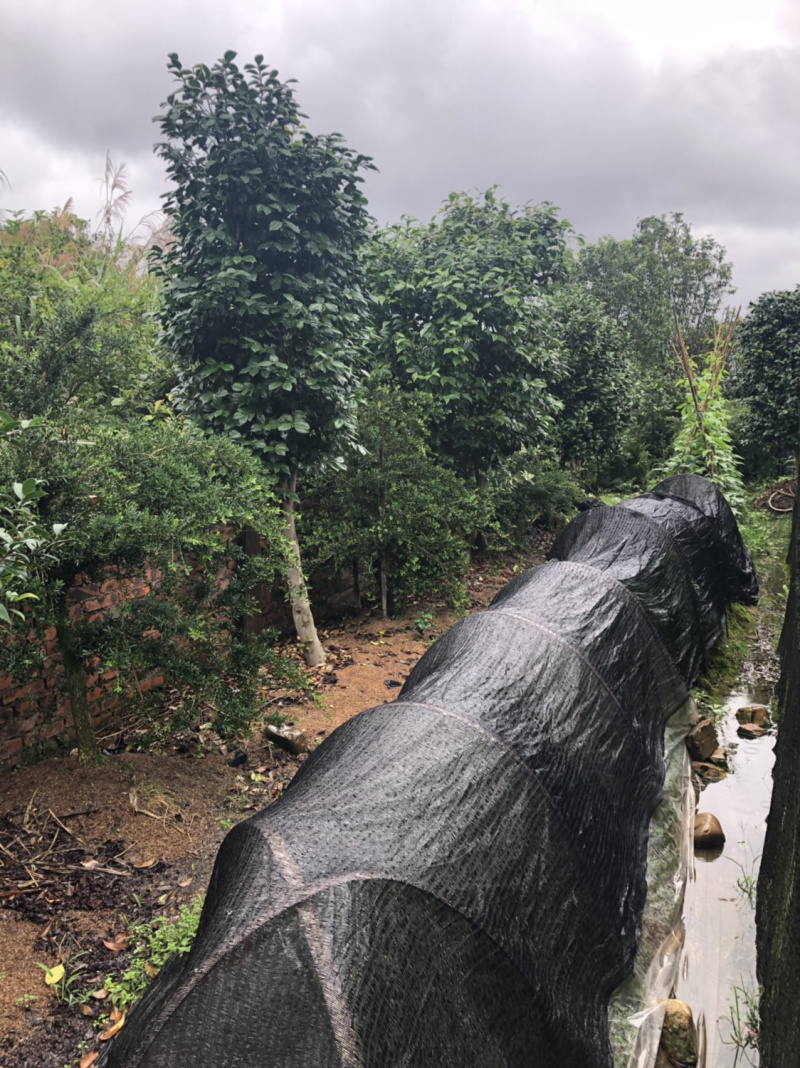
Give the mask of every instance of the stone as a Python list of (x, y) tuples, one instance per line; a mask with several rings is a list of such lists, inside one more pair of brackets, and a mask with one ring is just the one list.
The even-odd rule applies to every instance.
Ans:
[(690, 1006), (684, 1002), (676, 999), (669, 999), (666, 1003), (666, 1008), (660, 1043), (660, 1049), (674, 1062), (684, 1065), (695, 1066), (698, 1060), (696, 1034)]
[(725, 844), (725, 835), (718, 820), (713, 814), (704, 812), (696, 814), (694, 826), (694, 843), (695, 849), (717, 849)]
[(728, 769), (727, 754), (725, 748), (720, 747), (714, 751), (709, 758), (709, 762), (727, 771)]
[(305, 733), (299, 729), (286, 726), (277, 727), (268, 723), (264, 729), (266, 739), (280, 746), (295, 755), (308, 751), (308, 743)]
[(767, 707), (763, 705), (750, 705), (740, 707), (736, 712), (736, 718), (740, 724), (747, 724), (752, 723), (761, 726), (765, 726), (769, 721), (769, 711)]
[(708, 783), (718, 782), (724, 780), (727, 776), (727, 771), (713, 763), (699, 762), (692, 762), (692, 772)]
[(754, 723), (745, 723), (738, 726), (737, 733), (740, 737), (748, 739), (757, 739), (764, 736), (768, 733), (768, 728), (764, 726), (760, 726)]
[(713, 723), (710, 719), (703, 719), (688, 733), (686, 740), (686, 744), (693, 761), (706, 761), (719, 746), (716, 730)]

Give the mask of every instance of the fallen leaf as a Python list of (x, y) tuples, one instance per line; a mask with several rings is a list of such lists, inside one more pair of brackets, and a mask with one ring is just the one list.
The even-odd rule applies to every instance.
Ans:
[(88, 1068), (95, 1063), (99, 1056), (99, 1051), (91, 1051), (84, 1056), (79, 1063), (79, 1068)]
[(98, 1035), (98, 1039), (104, 1042), (109, 1040), (121, 1030), (125, 1022), (125, 1015), (124, 1013), (118, 1016), (120, 1017), (109, 1027)]
[(89, 1017), (94, 1017), (94, 1012), (88, 1004), (85, 1003), (80, 1006), (80, 1010), (83, 1015)]
[(262, 765), (255, 769), (255, 770), (257, 774), (261, 774), (265, 772), (267, 770), (267, 766), (266, 765)]
[(80, 862), (83, 867), (90, 870), (99, 867), (99, 861), (93, 858), (89, 858)]
[(192, 881), (191, 877), (184, 880), (178, 882), (178, 886), (181, 888), (185, 888), (191, 885)]
[(160, 968), (147, 961), (144, 966), (146, 975), (150, 978), (154, 978), (160, 973)]
[(58, 964), (52, 969), (45, 969), (45, 983), (50, 986), (58, 984), (63, 979), (65, 972), (64, 966), (62, 964)]
[(122, 1018), (123, 1020), (124, 1015), (116, 1005), (114, 1005), (111, 1012), (110, 1017), (113, 1023), (118, 1023)]
[(99, 989), (99, 990), (92, 992), (90, 996), (95, 999), (100, 1000), (105, 1000), (108, 996), (108, 991), (104, 988)]
[(134, 867), (138, 869), (148, 869), (154, 867), (158, 862), (156, 858), (151, 858), (146, 860), (140, 864), (135, 864)]
[(117, 953), (127, 948), (128, 940), (124, 934), (119, 934), (115, 936), (114, 942), (103, 940), (104, 946), (112, 952)]

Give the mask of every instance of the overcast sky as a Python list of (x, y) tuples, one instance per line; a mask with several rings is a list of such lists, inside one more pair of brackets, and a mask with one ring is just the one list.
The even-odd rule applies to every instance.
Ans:
[(73, 196), (79, 215), (95, 216), (107, 149), (116, 163), (126, 161), (135, 197), (128, 222), (158, 206), (164, 171), (151, 150), (158, 131), (151, 121), (171, 88), (166, 55), (177, 50), (184, 65), (211, 63), (232, 47), (244, 63), (260, 51), (284, 78), (296, 78), (298, 99), (312, 132), (339, 131), (353, 149), (373, 156), (379, 172), (368, 177), (366, 189), (373, 215), (382, 223), (409, 214), (428, 219), (451, 190), (497, 185), (511, 203), (552, 201), (589, 241), (605, 234), (628, 237), (639, 217), (682, 210), (697, 236), (710, 233), (728, 248), (743, 305), (767, 289), (792, 287), (800, 282), (800, 8), (795, 0), (143, 0), (123, 5), (105, 0), (3, 0), (0, 4), (0, 165), (12, 187), (0, 190), (0, 209), (51, 208)]

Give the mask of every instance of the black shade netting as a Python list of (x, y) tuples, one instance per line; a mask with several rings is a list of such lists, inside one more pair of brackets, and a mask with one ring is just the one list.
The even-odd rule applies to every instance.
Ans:
[[(367, 711), (336, 730), (306, 762), (281, 800), (230, 832), (220, 848), (193, 950), (159, 975), (108, 1052), (107, 1065), (117, 1068), (249, 1068), (537, 1066), (609, 1066), (608, 997), (632, 968), (644, 903), (648, 826), (663, 784), (663, 724), (688, 697), (688, 682), (706, 647), (703, 596), (722, 604), (726, 593), (692, 575), (703, 553), (681, 554), (680, 508), (660, 517), (604, 506), (579, 517), (558, 540), (559, 558), (509, 582), (486, 612), (466, 618), (432, 646), (412, 672), (397, 701)], [(705, 529), (692, 513), (686, 524)]]

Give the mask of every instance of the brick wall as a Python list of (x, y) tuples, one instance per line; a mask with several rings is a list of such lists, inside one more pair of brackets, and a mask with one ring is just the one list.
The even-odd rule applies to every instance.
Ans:
[[(22, 686), (9, 675), (0, 674), (0, 763), (13, 765), (72, 747), (74, 723), (69, 700), (63, 693), (64, 677), (61, 654), (54, 628), (48, 628), (43, 639), (44, 665)], [(131, 579), (115, 574), (94, 583), (84, 576), (78, 576), (68, 595), (70, 618), (94, 622), (115, 611), (124, 600), (147, 595), (158, 586), (161, 576), (157, 570), (147, 568), (143, 575)], [(117, 671), (107, 671), (101, 674), (99, 660), (87, 664), (88, 698), (95, 728), (112, 717), (125, 695), (117, 692)], [(139, 681), (143, 693), (164, 681), (159, 677), (151, 676)]]
[[(71, 749), (74, 745), (74, 724), (69, 700), (63, 693), (63, 665), (54, 627), (45, 632), (43, 642), (44, 664), (25, 685), (19, 684), (11, 676), (0, 673), (0, 765), (14, 766)], [(160, 584), (161, 573), (148, 567), (141, 576), (129, 577), (110, 572), (101, 582), (79, 575), (68, 594), (69, 613), (72, 618), (94, 622), (115, 611), (126, 600), (147, 595)], [(99, 672), (99, 660), (87, 663), (87, 683), (90, 708), (96, 730), (123, 708), (131, 694), (144, 693), (164, 683), (157, 673), (138, 680), (131, 691), (119, 692), (117, 671)], [(312, 584), (316, 613), (322, 621), (354, 607), (351, 577), (346, 574), (332, 578), (315, 575)], [(282, 587), (264, 591), (260, 606), (260, 623), (288, 634), (292, 627), (291, 612)], [(231, 571), (223, 571), (216, 577), (220, 586), (230, 581)]]

